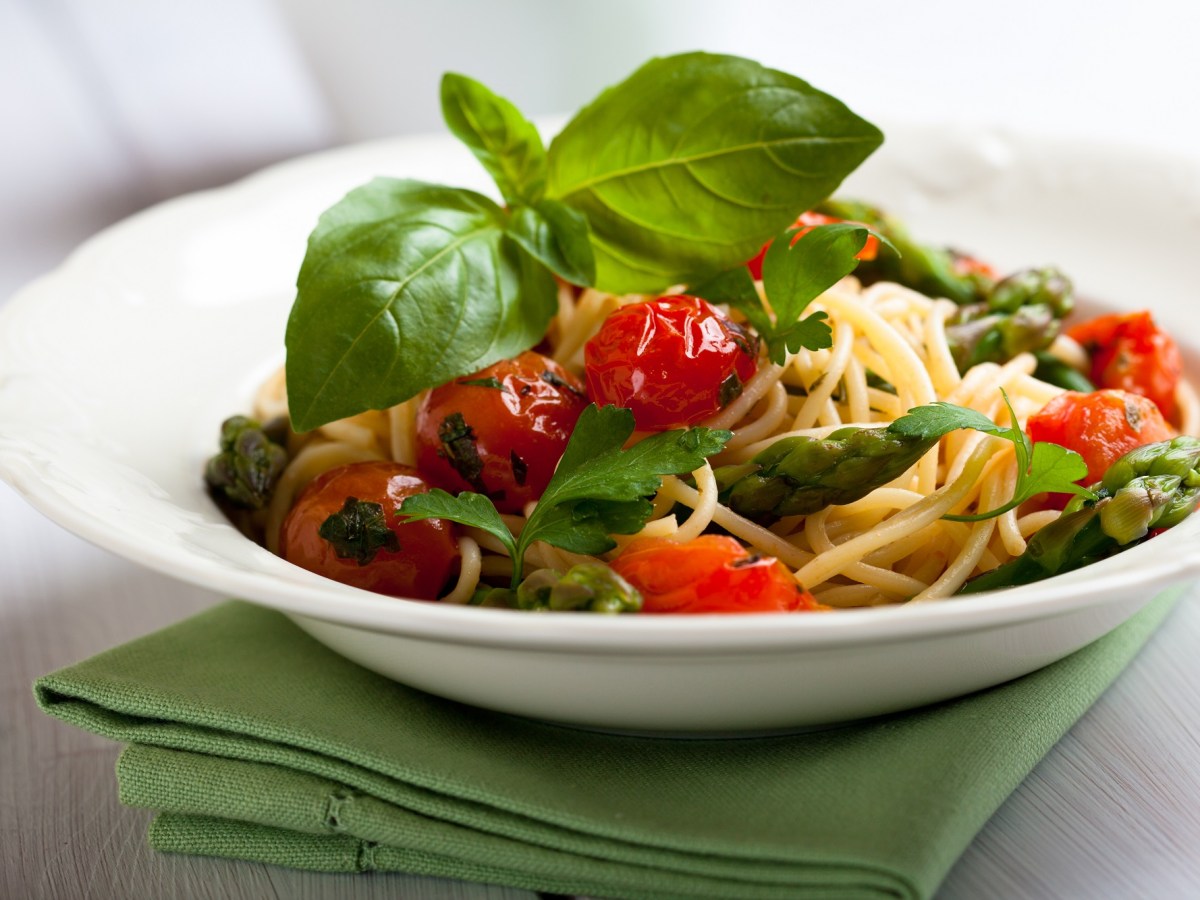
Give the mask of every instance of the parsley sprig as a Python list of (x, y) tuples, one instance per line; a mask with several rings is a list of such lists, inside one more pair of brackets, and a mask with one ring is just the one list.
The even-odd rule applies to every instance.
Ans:
[(858, 223), (846, 222), (815, 226), (796, 240), (796, 228), (790, 227), (775, 238), (765, 256), (762, 267), (763, 290), (771, 312), (764, 306), (746, 266), (741, 265), (693, 288), (691, 292), (712, 301), (726, 303), (742, 312), (766, 345), (770, 359), (777, 364), (784, 364), (788, 354), (804, 349), (816, 350), (832, 347), (832, 332), (826, 321), (827, 314), (819, 311), (803, 317), (810, 303), (858, 266), (858, 255), (873, 234), (886, 248), (896, 251), (885, 237)]
[(634, 430), (634, 417), (628, 409), (592, 404), (581, 414), (555, 473), (518, 537), (512, 533), (489, 498), (481, 494), (467, 491), (454, 496), (440, 489), (408, 497), (397, 512), (407, 521), (439, 518), (482, 529), (500, 540), (515, 563), (511, 587), (516, 588), (523, 575), (523, 557), (532, 543), (539, 540), (576, 553), (601, 554), (617, 546), (610, 534), (634, 534), (642, 528), (654, 509), (649, 499), (662, 485), (662, 476), (687, 474), (702, 466), (706, 458), (722, 450), (732, 432), (698, 427), (659, 432), (623, 449)]
[(945, 515), (945, 519), (962, 522), (978, 522), (1001, 515), (1017, 507), (1037, 494), (1045, 492), (1070, 493), (1090, 499), (1097, 498), (1093, 492), (1076, 483), (1087, 476), (1088, 466), (1077, 452), (1049, 442), (1032, 442), (1021, 427), (1006, 393), (1001, 390), (1009, 415), (1009, 426), (998, 425), (982, 413), (943, 401), (915, 408), (889, 426), (894, 433), (917, 437), (933, 434), (943, 435), (957, 429), (969, 429), (1003, 438), (1013, 443), (1017, 464), (1017, 481), (1012, 499), (996, 509), (969, 515)]

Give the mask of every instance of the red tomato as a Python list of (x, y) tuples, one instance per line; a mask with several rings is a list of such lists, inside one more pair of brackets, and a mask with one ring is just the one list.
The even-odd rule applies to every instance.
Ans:
[(511, 360), (501, 361), (477, 373), (457, 379), (430, 392), (416, 414), (418, 466), (438, 486), (453, 493), (469, 490), (488, 495), (501, 512), (519, 513), (528, 502), (538, 499), (552, 476), (578, 418), (588, 403), (582, 382), (551, 359), (531, 350)]
[(1145, 444), (1172, 438), (1176, 434), (1165, 421), (1157, 406), (1145, 397), (1121, 390), (1106, 389), (1091, 393), (1065, 392), (1050, 401), (1026, 423), (1030, 440), (1055, 443), (1079, 453), (1088, 465), (1088, 475), (1083, 484), (1089, 485), (1099, 480), (1110, 465), (1127, 452)]
[[(807, 211), (800, 214), (794, 225), (797, 229), (791, 241), (792, 246), (805, 234), (816, 226), (844, 222), (845, 220), (812, 211)], [(772, 242), (768, 241), (754, 258), (746, 263), (754, 280), (761, 280), (763, 260)], [(860, 260), (865, 261), (873, 260), (877, 257), (879, 243), (875, 235), (869, 235), (862, 249), (855, 257)]]
[(705, 301), (689, 295), (675, 295), (626, 306), (611, 314), (585, 348), (586, 375), (590, 396), (600, 405), (611, 404), (632, 409), (638, 429), (655, 431), (692, 425), (714, 414), (740, 395), (744, 383), (757, 372), (757, 339)]
[(950, 250), (952, 257), (952, 269), (955, 275), (962, 277), (969, 277), (974, 276), (993, 281), (998, 279), (998, 273), (994, 266), (974, 256), (954, 250)]
[[(334, 580), (379, 593), (424, 599), (437, 599), (458, 567), (459, 559), (454, 524), (440, 520), (426, 520), (402, 524), (395, 513), (406, 497), (427, 491), (429, 487), (414, 468), (388, 461), (369, 461), (337, 467), (318, 476), (300, 494), (283, 523), (280, 538), (280, 555), (290, 562)], [(368, 525), (369, 536), (364, 542), (361, 529), (353, 533), (348, 541), (326, 539), (319, 534), (324, 522), (344, 512), (348, 499), (378, 505), (381, 515)]]
[(642, 538), (632, 541), (611, 564), (613, 569), (642, 593), (644, 600), (643, 612), (656, 613), (769, 612), (818, 609), (818, 605), (810, 593), (801, 588), (783, 564), (773, 558), (749, 553), (736, 539), (726, 536), (706, 535), (681, 544), (666, 538)]
[(1158, 329), (1148, 311), (1126, 314), (1110, 314), (1073, 326), (1066, 333), (1087, 349), (1092, 359), (1091, 380), (1099, 387), (1120, 389), (1145, 396), (1154, 401), (1167, 419), (1174, 420), (1177, 412), (1176, 389), (1182, 373), (1182, 361), (1177, 345), (1170, 336)]

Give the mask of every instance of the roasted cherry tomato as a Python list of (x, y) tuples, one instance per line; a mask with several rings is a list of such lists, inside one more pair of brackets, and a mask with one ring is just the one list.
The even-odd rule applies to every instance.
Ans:
[(811, 594), (800, 587), (788, 570), (776, 559), (748, 552), (736, 539), (727, 536), (705, 535), (682, 544), (665, 538), (640, 538), (632, 541), (610, 565), (617, 573), (640, 591), (644, 598), (643, 613), (711, 613), (813, 610), (819, 607)]
[(1105, 389), (1090, 393), (1066, 392), (1051, 400), (1027, 421), (1027, 431), (1031, 440), (1055, 443), (1079, 453), (1088, 465), (1088, 475), (1083, 484), (1089, 485), (1099, 480), (1110, 465), (1126, 452), (1143, 445), (1172, 438), (1176, 434), (1164, 419), (1157, 406), (1146, 397), (1120, 390)]
[(687, 295), (673, 295), (623, 307), (611, 314), (585, 348), (586, 375), (589, 393), (595, 402), (629, 408), (634, 413), (637, 429), (654, 431), (693, 425), (717, 412), (741, 394), (744, 383), (757, 371), (758, 340), (703, 299)]
[(418, 467), (438, 486), (453, 493), (469, 490), (489, 496), (501, 512), (519, 513), (528, 502), (538, 499), (552, 476), (578, 418), (588, 402), (584, 387), (578, 378), (547, 357), (528, 350), (512, 360), (505, 360), (431, 391), (417, 412)]
[[(812, 211), (806, 211), (799, 216), (794, 224), (796, 231), (791, 241), (793, 245), (805, 234), (813, 228), (822, 225), (841, 223), (845, 220)], [(772, 242), (768, 241), (756, 256), (746, 263), (754, 280), (761, 280), (763, 261)], [(875, 259), (877, 255), (879, 242), (874, 235), (869, 235), (863, 247), (855, 257), (860, 260), (867, 261)]]
[(1182, 363), (1179, 350), (1173, 339), (1157, 327), (1148, 311), (1125, 314), (1110, 314), (1076, 325), (1066, 333), (1085, 347), (1091, 356), (1091, 379), (1098, 387), (1119, 389), (1142, 395), (1154, 401), (1168, 420), (1174, 420), (1177, 412), (1176, 389), (1182, 373)]
[(972, 255), (950, 248), (951, 259), (951, 267), (954, 274), (961, 277), (976, 277), (991, 281), (998, 280), (999, 275), (994, 266)]
[(416, 469), (389, 461), (368, 461), (334, 468), (317, 477), (301, 492), (284, 521), (280, 537), (280, 555), (296, 565), (341, 582), (380, 593), (424, 599), (437, 599), (460, 565), (454, 524), (440, 520), (425, 520), (403, 524), (396, 513), (405, 498), (429, 490), (429, 486)]

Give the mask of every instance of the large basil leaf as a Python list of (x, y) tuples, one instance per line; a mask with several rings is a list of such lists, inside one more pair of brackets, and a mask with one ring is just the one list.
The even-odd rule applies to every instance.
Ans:
[(506, 201), (513, 205), (534, 203), (543, 196), (546, 179), (546, 154), (542, 140), (536, 129), (512, 103), (496, 94), (477, 81), (458, 73), (445, 73), (441, 83), (441, 101), (443, 116), (452, 133), (467, 145), (492, 177)]
[(323, 214), (311, 236), (297, 282), (298, 294), (287, 326), (287, 383), (293, 426), (300, 432), (364, 410), (385, 408), (439, 384), (525, 350), (540, 340), (557, 305), (553, 276), (505, 234), (506, 216), (494, 202), (474, 192), (414, 181), (379, 178), (353, 191)]
[(595, 262), (587, 222), (583, 215), (560, 202), (549, 200), (543, 200), (534, 206), (519, 206), (513, 212), (509, 232), (510, 236), (532, 255), (563, 279), (576, 285), (591, 286), (595, 276)]
[(698, 280), (746, 260), (801, 212), (827, 197), (882, 141), (882, 134), (836, 99), (787, 74), (738, 57), (693, 53), (651, 60), (624, 82), (607, 90), (568, 124), (550, 145), (547, 195), (584, 212), (591, 228), (598, 288), (620, 293), (658, 290), (673, 284)]

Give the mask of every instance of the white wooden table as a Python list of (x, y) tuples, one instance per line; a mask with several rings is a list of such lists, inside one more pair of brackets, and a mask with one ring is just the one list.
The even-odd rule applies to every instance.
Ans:
[[(0, 486), (0, 898), (259, 898), (357, 898), (408, 897), (423, 900), (516, 900), (535, 896), (524, 891), (397, 875), (319, 875), (248, 863), (156, 854), (144, 842), (149, 813), (118, 806), (113, 768), (119, 746), (46, 717), (35, 706), (29, 686), (37, 676), (180, 619), (224, 598), (144, 570), (88, 545), (45, 520), (6, 486)], [(1045, 759), (988, 824), (949, 875), (938, 898), (1178, 898), (1200, 894), (1200, 591), (1185, 598), (1129, 669)]]

